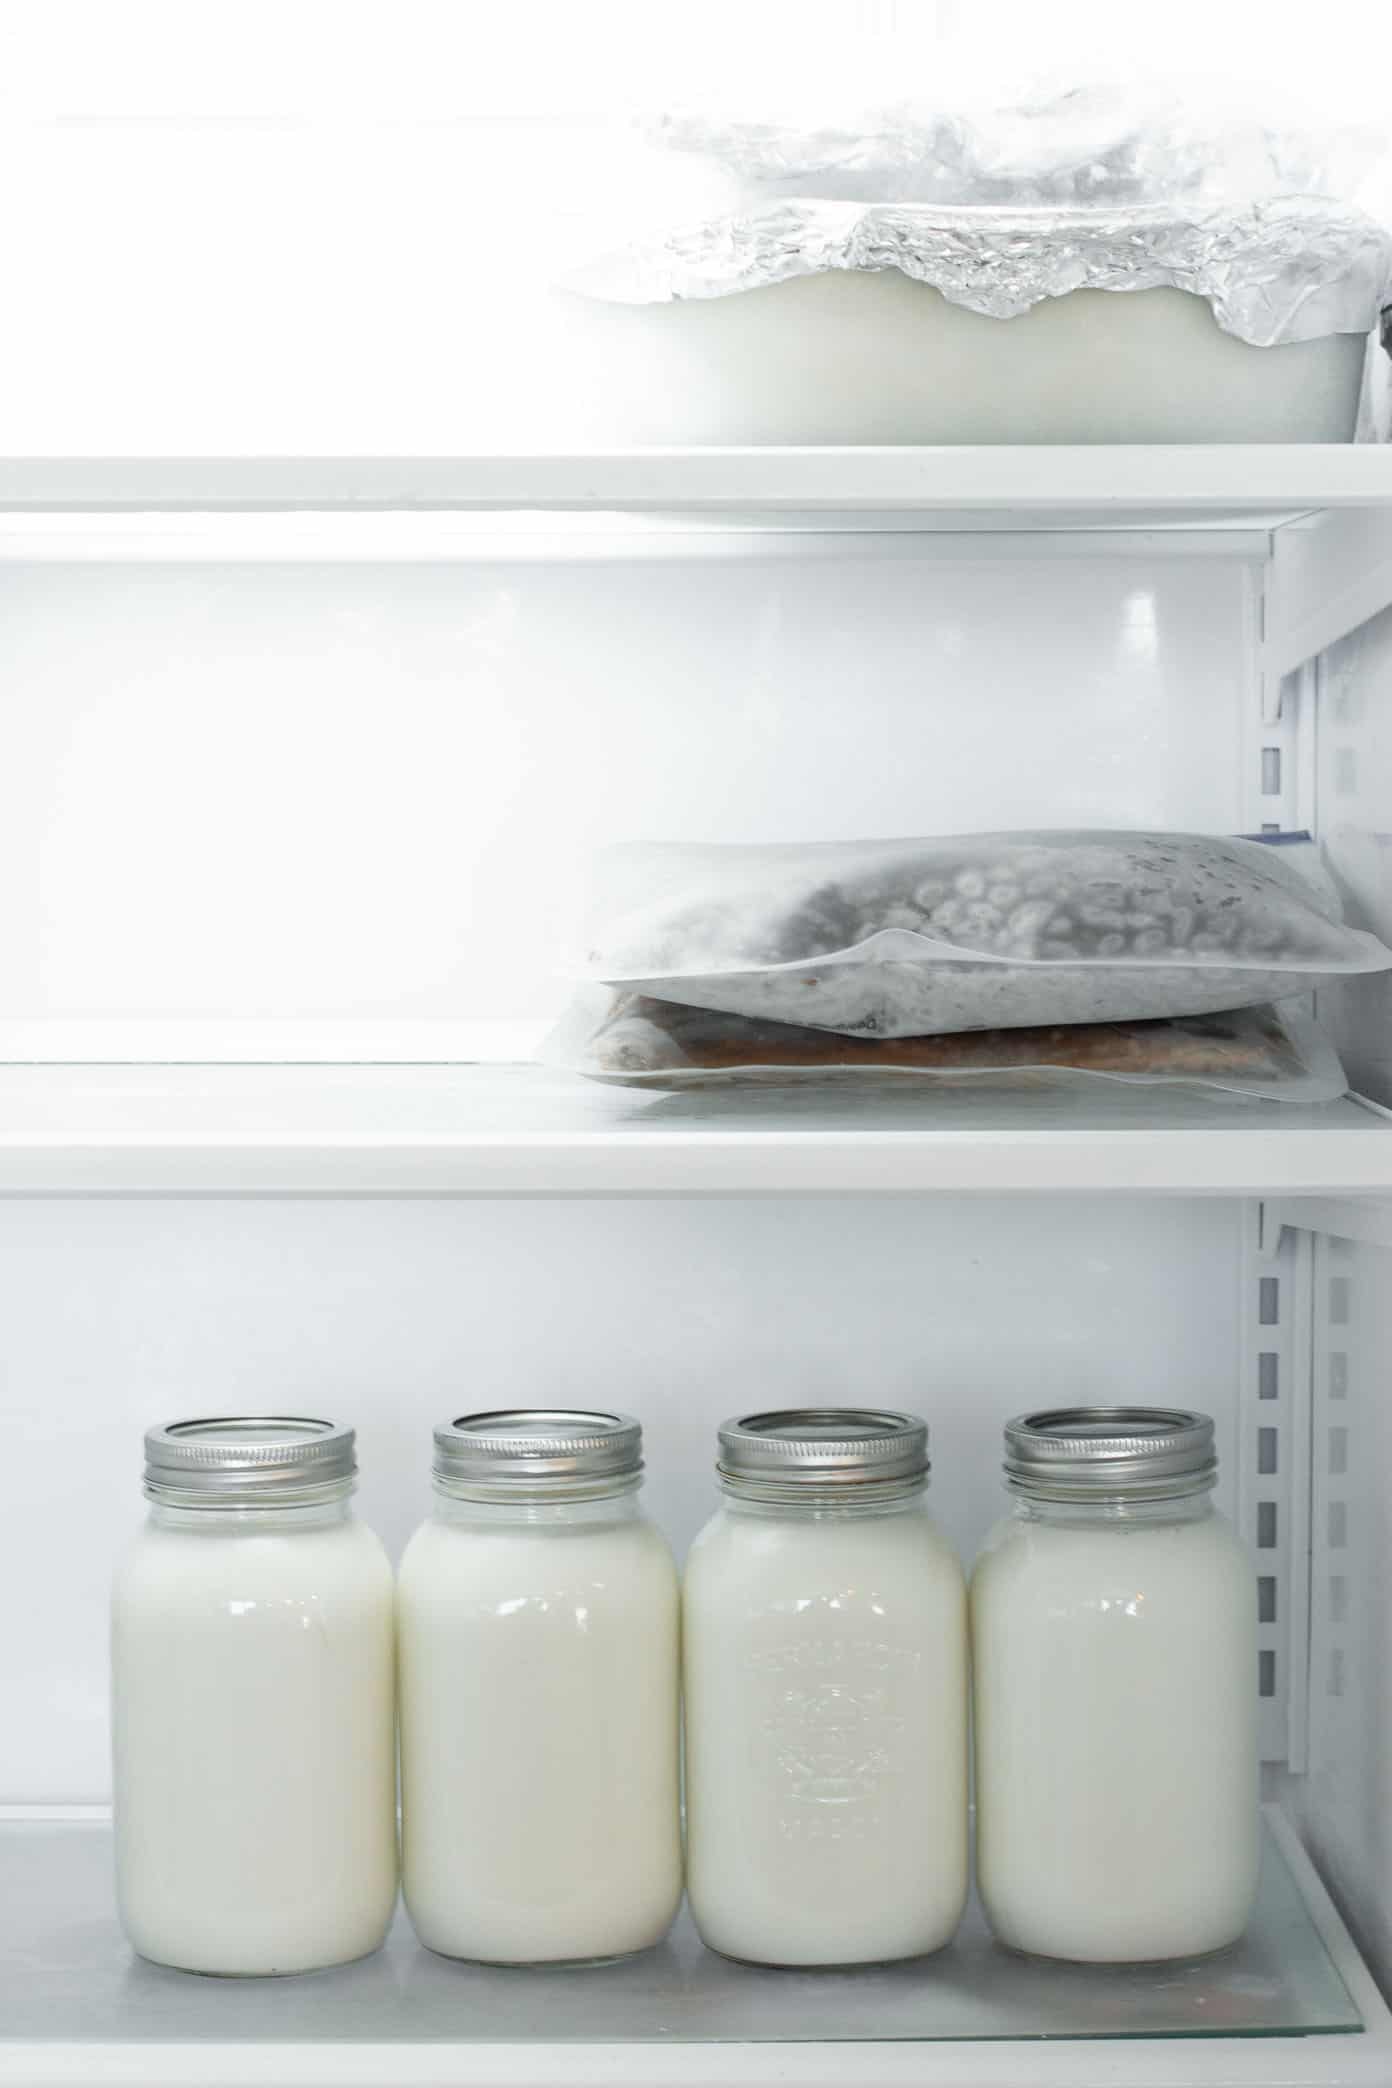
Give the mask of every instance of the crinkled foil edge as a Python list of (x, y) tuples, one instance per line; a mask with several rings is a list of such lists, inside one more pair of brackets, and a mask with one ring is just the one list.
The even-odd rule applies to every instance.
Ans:
[(968, 310), (1004, 320), (1079, 289), (1126, 291), (1171, 286), (1207, 300), (1220, 328), (1255, 346), (1268, 346), (1344, 333), (1369, 333), (1392, 298), (1392, 237), (1364, 213), (1296, 196), (1220, 211), (1187, 212), (1168, 206), (1119, 208), (890, 205), (811, 199), (791, 199), (748, 214), (713, 219), (654, 241), (627, 246), (567, 277), (565, 287), (601, 301), (643, 304), (714, 298), (834, 270), (898, 270)]

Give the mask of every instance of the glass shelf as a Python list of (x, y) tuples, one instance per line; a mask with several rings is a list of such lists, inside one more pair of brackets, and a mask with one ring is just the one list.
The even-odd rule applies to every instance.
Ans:
[(1392, 1116), (1354, 1099), (1301, 1108), (1177, 1090), (1089, 1084), (1040, 1094), (976, 1090), (729, 1092), (657, 1096), (601, 1086), (526, 1065), (301, 1065), (0, 1066), (0, 1194), (20, 1194), (767, 1195), (1099, 1192), (1351, 1196), (1392, 1192)]
[(1259, 2038), (1363, 2031), (1364, 2023), (1275, 1836), (1267, 1832), (1258, 1905), (1245, 1940), (1214, 1959), (1144, 1967), (1077, 1967), (1022, 1959), (995, 1946), (975, 1905), (954, 1944), (936, 1957), (893, 1967), (830, 1973), (762, 1970), (729, 1962), (704, 1951), (685, 1912), (667, 1944), (618, 1965), (580, 1970), (531, 1971), (463, 1966), (434, 1956), (417, 1944), (403, 1912), (384, 1951), (352, 1967), (282, 1980), (213, 1980), (166, 1970), (134, 1958), (121, 1936), (112, 1899), (110, 1833), (105, 1824), (23, 1824), (0, 1829), (0, 1864), (7, 1886), (0, 1915), (0, 2020), (6, 2040), (58, 2040), (130, 2053), (131, 2046), (201, 2043), (541, 2044), (797, 2043)]
[(429, 456), (0, 457), (0, 509), (21, 517), (39, 514), (322, 512), (569, 511), (697, 516), (911, 514), (917, 522), (1015, 529), (1037, 517), (1057, 527), (1153, 527), (1176, 521), (1266, 525), (1326, 509), (1374, 507), (1392, 502), (1392, 461), (1378, 444), (1228, 444), (736, 447)]

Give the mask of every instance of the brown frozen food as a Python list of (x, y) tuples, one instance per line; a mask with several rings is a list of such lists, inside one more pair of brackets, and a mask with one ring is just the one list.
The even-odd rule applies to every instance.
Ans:
[(1344, 1078), (1332, 1049), (1297, 1002), (1182, 1018), (989, 1030), (891, 1039), (867, 1039), (705, 1010), (618, 990), (581, 1017), (547, 1056), (567, 1059), (593, 1078), (625, 1085), (689, 1088), (704, 1085), (776, 1085), (820, 1080), (834, 1085), (898, 1075), (946, 1082), (1002, 1076), (1025, 1085), (1060, 1074), (1149, 1083), (1177, 1082), (1280, 1098), (1324, 1101), (1344, 1092)]

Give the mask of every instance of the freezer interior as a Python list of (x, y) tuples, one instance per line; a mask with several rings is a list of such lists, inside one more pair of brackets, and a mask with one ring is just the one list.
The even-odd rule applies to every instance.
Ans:
[[(9, 1710), (0, 1727), (0, 1840), (39, 1938), (0, 1949), (7, 2029), (0, 2079), (111, 2077), (122, 2049), (171, 2081), (197, 2041), (214, 2078), (242, 2079), (264, 2044), (297, 2048), (287, 2079), (561, 2079), (568, 2047), (603, 2044), (602, 2078), (775, 2079), (755, 2050), (798, 2041), (812, 2080), (849, 2038), (884, 2078), (1374, 2081), (1392, 2061), (1392, 2027), (1374, 1981), (1392, 1981), (1392, 1713), (1387, 1608), (1392, 1192), (1287, 1183), (1280, 1104), (1258, 1104), (1251, 1179), (1097, 1189), (1061, 1164), (1028, 1195), (897, 1189), (894, 1146), (913, 1104), (803, 1097), (782, 1124), (880, 1144), (875, 1184), (795, 1195), (644, 1178), (644, 1138), (673, 1129), (672, 1103), (627, 1102), (636, 1157), (622, 1194), (507, 1176), (501, 1193), (204, 1192), (187, 1172), (147, 1195), (96, 1162), (0, 1201), (7, 1433), (0, 1513), (30, 1591), (6, 1622)], [(292, 1407), (349, 1417), (361, 1432), (361, 1511), (396, 1555), (427, 1506), (430, 1425), (465, 1408), (556, 1401), (635, 1411), (647, 1429), (648, 1504), (681, 1554), (713, 1506), (713, 1428), (741, 1409), (821, 1401), (904, 1405), (931, 1421), (934, 1511), (968, 1563), (1001, 1512), (1000, 1423), (1026, 1406), (1110, 1399), (1200, 1406), (1218, 1419), (1224, 1506), (1255, 1549), (1262, 1625), (1258, 1693), (1268, 1819), (1267, 1958), (1157, 2005), (1083, 1997), (1046, 1974), (972, 1993), (968, 1937), (956, 2010), (934, 2018), (899, 1978), (836, 1998), (797, 1980), (753, 1993), (678, 1937), (662, 1967), (579, 1985), (459, 1987), (405, 1940), (375, 1966), (261, 1989), (164, 1976), (132, 1961), (115, 1932), (107, 1870), (106, 1592), (113, 1555), (139, 1520), (139, 1430), (179, 1412)], [(348, 1067), (388, 1069), (393, 1085), (507, 1078), (496, 1137), (519, 1151), (547, 1109), (599, 1107), (584, 1083), (525, 1065), (565, 1003), (588, 852), (621, 840), (827, 840), (1043, 825), (1314, 832), (1353, 922), (1392, 938), (1392, 543), (1378, 509), (1348, 514), (933, 527), (886, 515), (12, 515), (0, 540), (0, 675), (9, 695), (0, 791), (0, 1115), (13, 1148), (80, 1146), (90, 1092), (127, 1080), (218, 1086), (289, 1066), (305, 1108)], [(1392, 1129), (1388, 974), (1316, 996), (1358, 1098), (1360, 1149)], [(674, 1120), (690, 1129), (739, 1147), (739, 1107), (688, 1097)], [(1043, 1121), (1108, 1124), (1109, 1101), (1081, 1094), (1039, 1101)], [(1188, 1097), (1171, 1111), (1203, 1144), (1235, 1106)], [(733, 2052), (682, 2071), (673, 2049), (719, 2022)], [(1009, 1144), (1022, 1115), (964, 1114), (964, 1137)], [(1140, 1108), (1163, 1142), (1171, 1100)]]

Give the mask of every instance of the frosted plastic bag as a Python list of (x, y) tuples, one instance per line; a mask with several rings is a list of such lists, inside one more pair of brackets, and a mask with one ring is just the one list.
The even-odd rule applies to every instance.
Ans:
[(896, 1040), (847, 1039), (821, 1031), (702, 1010), (602, 987), (584, 988), (542, 1049), (545, 1061), (608, 1084), (666, 1092), (731, 1087), (961, 1085), (1032, 1089), (1102, 1080), (1129, 1085), (1167, 1085), (1214, 1090), (1259, 1099), (1313, 1104), (1338, 1099), (1348, 1088), (1338, 1057), (1300, 1000), (1225, 1013), (1137, 1023), (1000, 1030)]
[(1343, 926), (1331, 890), (1303, 873), (1288, 851), (1250, 840), (1165, 833), (1034, 831), (941, 839), (760, 846), (637, 846), (607, 852), (584, 977), (663, 1000), (861, 1037), (901, 1038), (984, 1029), (1139, 1020), (1252, 1006), (1306, 991), (1321, 980), (1392, 968), (1392, 953), (1373, 935)]

